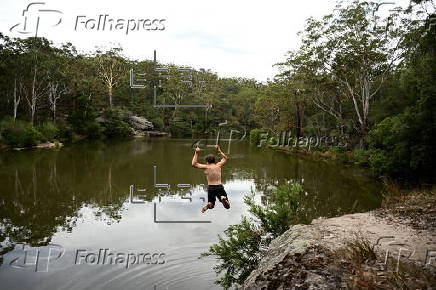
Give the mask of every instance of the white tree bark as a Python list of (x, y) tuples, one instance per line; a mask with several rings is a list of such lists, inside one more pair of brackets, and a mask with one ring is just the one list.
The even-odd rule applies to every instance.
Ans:
[[(21, 95), (18, 91), (17, 82), (17, 78), (14, 79), (14, 84), (13, 101), (13, 118), (14, 122), (16, 121), (17, 113), (19, 104), (20, 104), (21, 99)], [(21, 81), (20, 84), (21, 86)]]
[(59, 83), (57, 82), (49, 82), (48, 87), (48, 98), (50, 105), (50, 109), (53, 113), (53, 121), (55, 124), (56, 120), (56, 116), (57, 102), (62, 96), (64, 94), (67, 92), (67, 88), (65, 86), (61, 89), (59, 89)]

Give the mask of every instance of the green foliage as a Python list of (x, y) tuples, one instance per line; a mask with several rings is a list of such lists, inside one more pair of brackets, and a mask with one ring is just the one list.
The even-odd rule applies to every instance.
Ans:
[(428, 158), (432, 156), (431, 149), (419, 144), (419, 135), (423, 133), (419, 132), (419, 128), (415, 126), (417, 121), (411, 111), (407, 110), (404, 114), (400, 114), (393, 117), (387, 118), (377, 125), (369, 134), (370, 146), (373, 153), (370, 158), (371, 166), (374, 172), (380, 175), (386, 175), (399, 178), (408, 175), (413, 175), (417, 173), (416, 171), (423, 167), (431, 168)]
[(102, 136), (102, 132), (103, 130), (98, 122), (94, 121), (90, 121), (85, 124), (84, 131), (85, 135), (89, 137), (91, 139), (98, 139)]
[(53, 141), (58, 138), (60, 132), (58, 128), (54, 123), (50, 122), (46, 122), (39, 126), (38, 125), (38, 129), (45, 139), (45, 141)]
[(211, 246), (208, 253), (203, 253), (200, 257), (211, 256), (219, 257), (221, 263), (215, 266), (214, 269), (217, 273), (225, 272), (222, 278), (218, 279), (215, 283), (226, 289), (231, 287), (236, 284), (241, 285), (249, 275), (256, 267), (260, 259), (260, 251), (262, 243), (262, 231), (247, 218), (243, 216), (241, 223), (239, 224), (229, 226), (224, 232), (228, 239), (224, 239), (219, 235), (219, 242)]
[(59, 141), (64, 143), (67, 142), (71, 142), (73, 137), (73, 131), (69, 124), (68, 124), (63, 120), (61, 120), (57, 122), (58, 132), (57, 138)]
[(281, 186), (277, 189), (273, 191), (268, 200), (269, 204), (265, 207), (259, 205), (254, 202), (254, 196), (244, 196), (244, 202), (249, 206), (249, 212), (257, 219), (260, 224), (260, 227), (273, 238), (275, 238), (284, 233), (289, 227), (293, 223), (295, 215), (298, 213), (300, 197), (304, 189), (300, 183), (294, 182), (296, 183), (288, 183)]
[(369, 160), (371, 155), (372, 151), (367, 150), (363, 149), (357, 149), (353, 151), (349, 152), (343, 147), (332, 147), (327, 150), (334, 156), (334, 159), (340, 162), (364, 167), (369, 166), (370, 162)]
[(369, 162), (370, 152), (366, 150), (362, 149), (357, 149), (351, 152), (350, 160), (354, 165), (361, 166), (369, 166)]
[(380, 175), (382, 175), (386, 173), (391, 173), (395, 170), (395, 166), (393, 161), (384, 150), (373, 150), (370, 152), (372, 152), (369, 160), (371, 168), (375, 174)]
[(280, 136), (278, 135), (271, 134), (271, 136), (268, 136), (267, 144), (270, 145), (276, 146), (280, 141)]
[(164, 123), (162, 119), (163, 118), (155, 117), (150, 120), (153, 124), (155, 128), (155, 129), (162, 130), (164, 129)]
[(68, 121), (71, 126), (73, 131), (81, 135), (87, 135), (87, 129), (88, 123), (93, 122), (97, 116), (96, 111), (95, 105), (89, 99), (84, 96), (79, 96), (75, 101), (73, 109), (68, 118)]
[(347, 154), (345, 149), (342, 147), (332, 147), (328, 150), (334, 157), (334, 159), (344, 163), (348, 163), (349, 162), (349, 158)]
[[(157, 130), (171, 131), (172, 135), (183, 136), (205, 132), (226, 120), (235, 127), (250, 129), (256, 126), (252, 114), (255, 102), (263, 85), (253, 79), (235, 78), (219, 78), (217, 74), (210, 71), (193, 71), (193, 85), (189, 87), (180, 83), (184, 79), (177, 70), (179, 66), (172, 64), (158, 64), (170, 68), (170, 78), (162, 81), (162, 85), (158, 90), (157, 103), (162, 104), (212, 104), (214, 109), (154, 108), (152, 102), (153, 90), (131, 90), (128, 75), (128, 68), (143, 72), (148, 76), (146, 86), (159, 81), (159, 73), (155, 71), (156, 64), (150, 61), (132, 61), (122, 55), (122, 49), (117, 47), (88, 54), (81, 54), (69, 43), (59, 46), (44, 38), (31, 38), (24, 39), (10, 38), (0, 33), (0, 71), (9, 72), (0, 76), (0, 116), (16, 116), (18, 120), (30, 120), (35, 124), (39, 121), (44, 122), (49, 119), (57, 123), (66, 122), (59, 134), (64, 141), (71, 140), (73, 132), (81, 137), (96, 138), (103, 136), (111, 138), (126, 137), (130, 134), (123, 116), (103, 116), (109, 120), (106, 124), (97, 125), (94, 120), (108, 109), (121, 108), (125, 112), (144, 117), (152, 121)], [(47, 140), (53, 137), (51, 128), (43, 128)], [(21, 97), (21, 101), (14, 111), (14, 96), (16, 101)], [(24, 93), (30, 98), (35, 97), (30, 103), (25, 102)], [(31, 95), (33, 83), (36, 91)], [(50, 88), (46, 93), (43, 88)]]
[(320, 152), (324, 152), (328, 151), (329, 148), (325, 146), (313, 146), (312, 148), (311, 146), (311, 151)]
[(110, 120), (112, 121), (105, 123), (103, 132), (105, 136), (112, 138), (126, 138), (133, 135), (131, 129), (128, 124), (122, 121), (118, 120)]
[(250, 132), (250, 143), (254, 145), (256, 145), (260, 144), (260, 141), (262, 137), (261, 134), (266, 133), (266, 131), (262, 129), (252, 129)]
[[(250, 135), (252, 144), (259, 144), (261, 133), (289, 130), (295, 135), (337, 136), (343, 134), (350, 136), (349, 148), (371, 149), (351, 152), (331, 151), (337, 160), (358, 165), (371, 166), (375, 173), (392, 177), (433, 182), (435, 174), (436, 125), (433, 110), (435, 106), (436, 44), (433, 27), (424, 21), (414, 21), (430, 16), (423, 6), (414, 3), (430, 4), (430, 1), (412, 1), (410, 7), (403, 11), (393, 11), (376, 19), (373, 12), (379, 7), (374, 1), (347, 0), (338, 2), (330, 14), (319, 19), (309, 18), (302, 33), (299, 49), (290, 52), (280, 65), (280, 74), (264, 84), (252, 79), (236, 78), (222, 78), (210, 71), (193, 71), (192, 86), (179, 85), (182, 78), (175, 64), (158, 64), (170, 68), (169, 76), (158, 89), (157, 104), (209, 104), (213, 109), (154, 108), (153, 103), (153, 90), (131, 90), (127, 70), (131, 68), (146, 73), (149, 86), (160, 79), (152, 61), (132, 61), (122, 56), (122, 49), (118, 47), (85, 55), (79, 53), (70, 43), (58, 46), (44, 38), (10, 38), (0, 33), (0, 72), (4, 72), (0, 78), (0, 116), (16, 116), (19, 121), (43, 122), (49, 119), (57, 122), (58, 131), (51, 125), (43, 125), (30, 129), (23, 125), (10, 126), (1, 137), (4, 143), (13, 144), (35, 143), (56, 138), (65, 142), (71, 140), (73, 133), (90, 138), (123, 138), (132, 134), (122, 112), (105, 114), (106, 123), (98, 124), (94, 120), (109, 108), (119, 108), (150, 119), (158, 130), (170, 131), (175, 136), (211, 134), (213, 129), (226, 120), (232, 126), (248, 130), (255, 128)], [(25, 97), (39, 96), (33, 107), (24, 101)], [(374, 29), (376, 22), (389, 24), (389, 29)], [(21, 97), (21, 103), (13, 111), (14, 97)], [(323, 150), (312, 146), (311, 150)], [(54, 107), (53, 99), (59, 100)], [(48, 95), (44, 88), (50, 88)], [(32, 95), (32, 87), (37, 90)], [(197, 81), (202, 80), (204, 87)]]
[(45, 140), (45, 137), (34, 127), (29, 123), (19, 121), (13, 122), (13, 120), (4, 120), (1, 124), (1, 134), (3, 137), (5, 143), (10, 146), (17, 147), (27, 147), (36, 145), (40, 142)]
[(208, 252), (202, 254), (200, 258), (207, 256), (214, 256), (218, 259), (220, 263), (214, 267), (217, 274), (224, 272), (223, 276), (215, 282), (225, 289), (235, 286), (241, 285), (251, 272), (256, 268), (261, 257), (261, 250), (266, 248), (272, 239), (284, 233), (295, 220), (295, 216), (298, 211), (300, 198), (303, 188), (301, 184), (297, 183), (288, 183), (271, 192), (268, 198), (268, 202), (266, 206), (259, 205), (254, 202), (254, 196), (245, 196), (244, 201), (249, 208), (249, 211), (253, 218), (243, 217), (241, 223), (229, 226), (224, 232), (226, 236), (225, 239), (219, 236), (219, 242), (211, 246)]
[(422, 95), (415, 105), (410, 107), (406, 108), (404, 112), (391, 117), (386, 118), (374, 127), (369, 134), (369, 145), (373, 153), (370, 159), (372, 169), (378, 174), (408, 180), (432, 182), (436, 174), (434, 166), (436, 159), (434, 147), (436, 147), (436, 123), (433, 111), (436, 104), (436, 96), (433, 92), (428, 95)]
[(103, 115), (106, 121), (103, 124), (103, 134), (108, 137), (113, 138), (124, 138), (132, 136), (132, 131), (128, 123), (127, 124), (124, 120), (123, 112), (121, 110), (117, 110), (113, 109), (114, 110), (109, 110), (105, 111)]

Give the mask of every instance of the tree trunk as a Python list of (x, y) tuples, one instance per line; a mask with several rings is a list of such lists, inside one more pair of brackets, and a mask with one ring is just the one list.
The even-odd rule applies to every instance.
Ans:
[(53, 122), (56, 123), (56, 100), (55, 103), (53, 105)]
[(36, 97), (37, 99), (36, 92), (36, 82), (37, 68), (35, 64), (34, 73), (32, 84), (31, 104), (30, 106), (31, 112), (31, 120), (32, 126), (34, 123), (34, 119), (36, 108)]
[(110, 84), (108, 87), (109, 103), (111, 110), (113, 105), (112, 100), (112, 87)]
[(18, 106), (20, 102), (21, 98), (20, 94), (17, 95), (17, 80), (15, 77), (14, 84), (14, 91), (13, 95), (14, 99), (14, 105), (13, 118), (14, 122), (16, 121)]
[(297, 149), (299, 146), (299, 139), (301, 135), (301, 122), (300, 111), (300, 107), (298, 101), (296, 103), (296, 108), (297, 126), (296, 130), (297, 144)]

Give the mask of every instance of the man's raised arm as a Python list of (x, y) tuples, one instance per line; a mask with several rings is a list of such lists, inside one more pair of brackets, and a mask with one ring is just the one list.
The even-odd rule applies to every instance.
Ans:
[(197, 146), (195, 150), (194, 155), (192, 161), (192, 167), (199, 168), (207, 168), (207, 166), (203, 164), (198, 163), (198, 153), (200, 150), (201, 149)]
[(220, 146), (218, 145), (215, 146), (215, 147), (217, 151), (221, 155), (222, 159), (217, 163), (218, 165), (222, 166), (226, 163), (228, 159), (227, 155), (224, 154), (221, 150)]

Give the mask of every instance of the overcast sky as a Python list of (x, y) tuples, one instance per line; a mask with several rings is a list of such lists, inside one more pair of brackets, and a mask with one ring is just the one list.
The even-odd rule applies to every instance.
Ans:
[[(335, 0), (315, 0), (293, 1), (289, 0), (249, 1), (224, 0), (218, 1), (200, 1), (192, 0), (180, 1), (160, 0), (156, 1), (132, 0), (128, 1), (42, 0), (30, 1), (26, 0), (1, 0), (0, 15), (0, 31), (8, 36), (21, 37), (34, 34), (37, 16), (40, 15), (38, 36), (43, 36), (56, 43), (71, 42), (81, 51), (86, 52), (94, 50), (96, 46), (108, 47), (114, 44), (120, 44), (124, 50), (124, 55), (132, 59), (152, 59), (155, 48), (159, 62), (190, 66), (197, 69), (202, 68), (209, 69), (224, 77), (246, 77), (264, 81), (278, 73), (272, 65), (283, 60), (287, 51), (298, 47), (299, 39), (297, 32), (303, 29), (305, 20), (311, 16), (320, 17), (332, 11)], [(98, 20), (99, 15), (108, 15), (106, 19), (119, 19), (132, 20), (130, 27), (137, 25), (136, 29), (126, 34), (126, 27), (110, 31), (107, 23), (104, 32), (90, 29), (95, 22), (89, 21), (87, 29), (84, 22), (92, 19)], [(137, 22), (141, 19), (166, 19), (157, 28), (165, 27), (165, 30), (149, 31), (144, 29), (144, 22)], [(38, 2), (45, 3), (32, 5), (27, 14), (27, 26), (25, 31), (23, 12), (29, 4)], [(76, 19), (80, 16), (78, 24), (75, 31)], [(30, 34), (23, 34), (19, 32), (30, 32)]]

